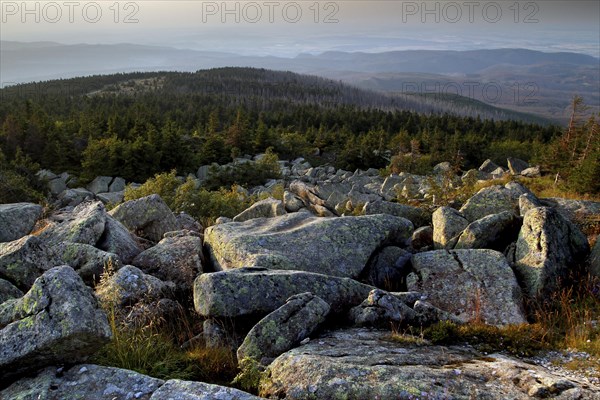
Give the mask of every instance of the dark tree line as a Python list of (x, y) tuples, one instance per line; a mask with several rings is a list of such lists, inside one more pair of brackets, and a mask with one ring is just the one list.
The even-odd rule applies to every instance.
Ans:
[(90, 179), (98, 175), (122, 176), (128, 180), (142, 182), (156, 173), (175, 169), (182, 174), (195, 171), (199, 166), (213, 162), (224, 163), (239, 155), (260, 153), (272, 146), (281, 160), (312, 154), (318, 148), (324, 159), (346, 169), (386, 167), (393, 155), (418, 152), (425, 157), (427, 166), (453, 159), (459, 154), (464, 168), (476, 167), (488, 157), (500, 163), (508, 156), (529, 160), (542, 153), (551, 142), (561, 134), (561, 127), (532, 124), (510, 120), (495, 120), (437, 112), (431, 105), (411, 99), (394, 98), (353, 88), (333, 81), (290, 73), (252, 69), (224, 68), (194, 73), (139, 73), (89, 77), (18, 86), (0, 90), (0, 149), (9, 162), (19, 151), (33, 162), (57, 172), (69, 171)]

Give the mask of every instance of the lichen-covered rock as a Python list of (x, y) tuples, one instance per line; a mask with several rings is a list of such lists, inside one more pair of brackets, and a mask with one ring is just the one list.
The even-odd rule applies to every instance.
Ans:
[(194, 282), (194, 302), (196, 311), (201, 315), (207, 317), (235, 317), (249, 315), (265, 315), (285, 304), (286, 300), (295, 294), (310, 292), (324, 300), (330, 305), (333, 312), (341, 312), (361, 303), (368, 295), (372, 287), (347, 278), (334, 277), (320, 274), (298, 271), (288, 271), (270, 270), (258, 268), (243, 268), (234, 270), (200, 275)]
[(98, 248), (107, 252), (116, 254), (120, 259), (123, 264), (130, 264), (133, 259), (144, 250), (138, 241), (128, 230), (125, 226), (110, 216), (107, 215), (105, 229), (97, 245)]
[(531, 210), (524, 216), (523, 223), (516, 246), (515, 257), (515, 271), (523, 287), (525, 293), (531, 296), (546, 296), (559, 289), (566, 279), (570, 278), (570, 272), (575, 272), (575, 268), (584, 261), (590, 251), (586, 236), (576, 226), (554, 209), (539, 207)]
[(525, 187), (518, 183), (514, 182), (510, 182), (504, 186), (497, 185), (484, 188), (479, 191), (474, 195), (461, 207), (460, 211), (470, 223), (488, 215), (495, 214), (505, 211), (509, 211), (518, 214), (519, 196), (529, 192)]
[(149, 302), (171, 297), (176, 285), (170, 282), (165, 282), (153, 276), (146, 274), (136, 267), (128, 265), (120, 269), (105, 282), (97, 288), (96, 293), (101, 300), (109, 304), (114, 304), (119, 307), (132, 305), (140, 301)]
[(11, 283), (10, 282), (0, 278), (0, 304), (10, 299), (14, 299), (24, 296), (23, 292)]
[(365, 204), (363, 210), (365, 215), (386, 214), (404, 218), (412, 222), (415, 228), (416, 228), (431, 224), (431, 214), (424, 209), (402, 204), (383, 201), (376, 201), (374, 202), (369, 202)]
[(59, 264), (51, 255), (48, 248), (38, 237), (29, 235), (13, 242), (0, 243), (0, 278), (7, 280), (20, 289), (26, 292), (30, 288), (34, 281), (47, 270)]
[(193, 282), (197, 275), (203, 272), (202, 261), (202, 240), (196, 236), (180, 236), (178, 237), (167, 237), (163, 239), (156, 245), (144, 251), (134, 258), (132, 264), (139, 268), (146, 273), (154, 276), (164, 281), (174, 282), (178, 290), (191, 290)]
[(489, 324), (498, 325), (526, 323), (521, 296), (521, 291), (512, 270), (503, 254), (493, 250), (437, 250), (415, 254), (412, 259), (413, 272), (407, 278), (407, 290), (424, 293), (427, 297), (427, 301), (440, 309), (453, 313), (465, 322), (480, 319)]
[(508, 245), (516, 240), (521, 226), (522, 221), (520, 217), (509, 211), (505, 211), (498, 214), (489, 215), (471, 223), (466, 227), (460, 235), (457, 242), (454, 247), (456, 249), (475, 249), (486, 248), (500, 251), (504, 251)]
[(206, 229), (204, 238), (216, 271), (255, 266), (273, 269), (306, 271), (344, 277), (358, 277), (365, 267), (373, 252), (385, 244), (405, 244), (412, 234), (412, 224), (407, 219), (386, 215), (381, 215), (335, 218), (318, 218), (306, 213), (295, 213), (273, 218), (249, 220), (243, 223), (230, 223), (213, 226)]
[(67, 266), (61, 266), (50, 269), (36, 280), (31, 288), (23, 297), (0, 304), (0, 380), (34, 369), (54, 364), (82, 362), (102, 345), (110, 340), (112, 334), (105, 314), (99, 307), (94, 295), (73, 269)]
[(43, 209), (40, 205), (29, 203), (14, 203), (12, 204), (0, 204), (0, 242), (10, 242), (21, 238), (30, 233), (38, 219), (41, 217)]
[(49, 367), (41, 371), (34, 377), (22, 378), (4, 390), (0, 392), (0, 398), (15, 400), (31, 400), (35, 399), (54, 400), (68, 399), (73, 400), (130, 400), (134, 399), (149, 400), (154, 392), (165, 382), (133, 371), (118, 368), (101, 366), (89, 364), (77, 364), (65, 370)]
[(441, 249), (446, 247), (451, 240), (462, 232), (467, 227), (469, 223), (465, 217), (458, 211), (449, 207), (440, 207), (432, 214), (433, 228), (433, 243), (435, 249)]
[(111, 216), (121, 223), (131, 231), (140, 236), (154, 242), (158, 242), (162, 239), (165, 232), (174, 231), (179, 229), (176, 219), (171, 210), (158, 195), (154, 194), (138, 199), (128, 201), (117, 206), (109, 212)]
[(62, 264), (71, 266), (79, 274), (86, 284), (91, 285), (98, 282), (107, 268), (113, 271), (120, 269), (122, 265), (120, 260), (117, 255), (100, 250), (88, 244), (64, 242), (53, 246), (50, 251), (54, 254), (55, 259), (60, 260)]
[(323, 323), (330, 309), (329, 305), (322, 299), (310, 293), (301, 293), (288, 298), (286, 303), (260, 320), (250, 331), (237, 351), (237, 358), (239, 363), (246, 358), (251, 358), (266, 365), (274, 358), (297, 345), (304, 339), (312, 334), (319, 324)]
[(251, 219), (260, 218), (269, 218), (287, 214), (282, 201), (272, 198), (268, 198), (263, 200), (262, 200), (255, 203), (247, 209), (236, 215), (233, 219), (234, 222), (243, 222)]
[(261, 380), (259, 394), (264, 397), (291, 400), (326, 399), (397, 399), (401, 400), (418, 399), (480, 399), (487, 400), (506, 399), (525, 400), (534, 397), (548, 397), (562, 400), (573, 399), (591, 400), (600, 397), (600, 388), (552, 374), (547, 370), (504, 355), (492, 354), (485, 357), (471, 348), (458, 346), (414, 346), (395, 343), (389, 339), (389, 331), (371, 331), (364, 329), (351, 329), (331, 332), (283, 354), (272, 363)]
[(408, 273), (410, 268), (409, 264), (411, 256), (410, 252), (395, 246), (386, 246), (372, 256), (367, 267), (363, 273), (365, 282), (373, 286), (380, 288), (385, 288), (388, 290), (394, 290), (401, 289), (405, 277)]
[(65, 211), (54, 214), (50, 220), (47, 228), (42, 231), (39, 237), (49, 245), (54, 245), (63, 242), (83, 243), (95, 246), (98, 242), (104, 231), (107, 216), (105, 208), (102, 202), (97, 201), (81, 203), (71, 211)]
[(168, 381), (157, 390), (155, 391), (150, 400), (258, 400), (261, 398), (233, 388), (211, 384), (200, 382), (196, 382), (173, 379)]
[(359, 305), (351, 309), (349, 313), (349, 318), (355, 326), (374, 326), (378, 327), (389, 328), (391, 323), (398, 325), (406, 325), (416, 321), (417, 316), (416, 312), (399, 299), (391, 294), (379, 289), (375, 289), (370, 292), (368, 297)]

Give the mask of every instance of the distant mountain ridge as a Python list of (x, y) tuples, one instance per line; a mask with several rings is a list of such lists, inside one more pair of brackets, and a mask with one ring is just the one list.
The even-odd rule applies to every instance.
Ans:
[[(593, 110), (600, 110), (600, 59), (587, 55), (567, 52), (551, 53), (522, 49), (490, 49), (461, 51), (413, 50), (372, 53), (357, 52), (351, 53), (333, 51), (316, 55), (300, 54), (293, 59), (269, 56), (252, 57), (223, 52), (204, 51), (132, 44), (86, 44), (66, 45), (50, 42), (23, 43), (2, 41), (0, 45), (0, 84), (4, 86), (19, 83), (90, 75), (142, 71), (192, 71), (221, 67), (251, 67), (311, 74), (342, 81), (367, 89), (388, 92), (415, 92), (428, 95), (433, 91), (441, 95), (458, 94), (502, 108), (538, 115), (562, 122), (568, 115), (569, 102), (574, 94), (579, 94)], [(503, 92), (496, 98), (482, 91), (486, 85)], [(477, 84), (479, 91), (467, 93), (468, 86)]]

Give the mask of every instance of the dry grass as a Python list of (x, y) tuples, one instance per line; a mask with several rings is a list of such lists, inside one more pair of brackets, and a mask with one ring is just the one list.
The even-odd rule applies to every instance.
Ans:
[[(188, 349), (182, 349), (181, 344), (193, 337), (199, 322), (197, 317), (193, 311), (188, 312), (182, 309), (180, 313), (169, 321), (155, 320), (145, 326), (132, 325), (127, 323), (125, 316), (129, 311), (117, 307), (118, 292), (109, 293), (105, 290), (101, 306), (106, 312), (113, 336), (112, 341), (106, 345), (90, 361), (100, 365), (110, 366), (132, 370), (161, 379), (177, 379), (194, 380), (220, 384), (229, 384), (238, 371), (236, 356), (230, 348), (207, 348), (202, 344), (198, 344)], [(108, 280), (114, 271), (111, 265), (107, 265), (97, 287), (106, 286)]]
[(569, 349), (587, 352), (594, 356), (600, 356), (600, 282), (598, 278), (588, 277), (577, 285), (560, 291), (547, 303), (537, 307), (534, 318), (544, 324), (550, 335), (550, 339), (554, 347), (558, 349)]

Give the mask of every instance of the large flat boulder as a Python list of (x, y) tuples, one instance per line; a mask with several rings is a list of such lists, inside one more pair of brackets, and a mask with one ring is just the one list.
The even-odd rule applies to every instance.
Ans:
[(265, 315), (285, 304), (286, 300), (294, 295), (306, 292), (310, 292), (324, 300), (330, 305), (333, 312), (341, 312), (361, 303), (368, 295), (373, 287), (350, 279), (300, 271), (289, 271), (271, 270), (256, 268), (243, 268), (230, 271), (225, 271), (200, 275), (194, 282), (194, 301), (196, 312), (205, 317), (236, 317), (250, 315)]
[(50, 269), (35, 281), (31, 289), (21, 298), (6, 301), (0, 305), (0, 380), (38, 368), (55, 364), (82, 362), (102, 345), (109, 341), (112, 335), (105, 313), (98, 307), (98, 303), (92, 292), (73, 269), (67, 266), (61, 266)]
[(43, 209), (40, 205), (29, 203), (14, 203), (12, 204), (0, 204), (0, 242), (8, 242), (16, 240), (30, 233), (38, 219), (41, 217)]
[(132, 371), (118, 368), (101, 366), (90, 364), (77, 364), (57, 374), (57, 367), (49, 367), (42, 370), (35, 376), (21, 379), (4, 390), (0, 392), (0, 398), (15, 400), (31, 400), (35, 399), (56, 400), (70, 399), (93, 400), (129, 400), (134, 399), (149, 400), (154, 392), (163, 385), (164, 381)]
[(108, 213), (130, 230), (139, 236), (158, 243), (163, 237), (164, 233), (180, 229), (172, 212), (159, 195), (154, 194), (138, 199), (128, 201), (117, 206)]
[(573, 278), (571, 274), (577, 272), (577, 266), (584, 262), (590, 251), (589, 245), (586, 237), (577, 226), (554, 209), (542, 207), (532, 209), (525, 214), (522, 227), (517, 241), (515, 255), (515, 271), (524, 289), (524, 292), (530, 296), (546, 296), (559, 289), (568, 279)]
[(307, 344), (288, 351), (276, 359), (267, 369), (267, 373), (261, 380), (259, 394), (264, 397), (290, 400), (327, 399), (478, 399), (489, 400), (506, 399), (523, 400), (532, 398), (577, 399), (597, 399), (600, 395), (600, 388), (552, 374), (546, 369), (500, 354), (483, 355), (468, 347), (454, 346), (418, 346), (395, 343), (389, 339), (389, 331), (370, 331), (363, 328), (332, 332), (312, 340)]
[(356, 278), (360, 275), (374, 251), (386, 244), (396, 244), (405, 245), (413, 230), (412, 223), (405, 219), (388, 215), (380, 215), (334, 218), (318, 218), (306, 213), (296, 213), (273, 218), (252, 220), (242, 223), (226, 223), (206, 228), (204, 239), (216, 271), (255, 266), (273, 269), (307, 271), (335, 276)]
[(464, 322), (480, 319), (489, 324), (495, 325), (518, 324), (526, 322), (519, 285), (511, 268), (503, 254), (493, 250), (437, 250), (415, 254), (412, 259), (414, 272), (407, 277), (407, 290), (424, 293), (427, 297), (427, 301), (439, 308), (454, 314)]

